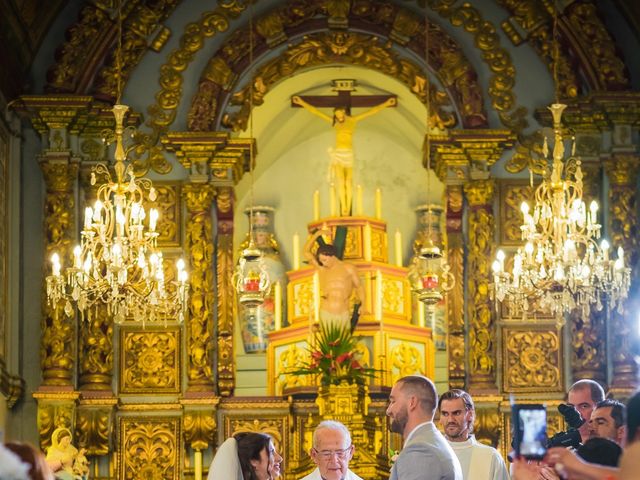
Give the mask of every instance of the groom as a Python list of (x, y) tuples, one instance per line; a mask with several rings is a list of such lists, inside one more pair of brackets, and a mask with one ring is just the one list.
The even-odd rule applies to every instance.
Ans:
[(438, 397), (434, 383), (424, 376), (414, 375), (401, 378), (392, 388), (386, 413), (390, 420), (390, 431), (402, 434), (404, 442), (403, 448), (392, 468), (389, 480), (463, 480), (460, 463), (452, 449), (442, 434), (438, 431), (433, 422), (434, 415), (437, 407)]

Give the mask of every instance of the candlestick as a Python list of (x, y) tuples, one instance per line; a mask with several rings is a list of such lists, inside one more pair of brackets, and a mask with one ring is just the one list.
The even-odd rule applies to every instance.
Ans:
[(337, 202), (335, 185), (332, 182), (329, 189), (330, 193), (330, 216), (333, 216), (332, 217), (337, 215)]
[(372, 261), (371, 242), (371, 227), (368, 223), (364, 226), (363, 233), (363, 237), (364, 261)]
[[(376, 284), (375, 307), (375, 319), (380, 322), (382, 322), (382, 276), (381, 271), (377, 269), (376, 274)], [(382, 328), (382, 323), (381, 324), (381, 330)]]
[(395, 233), (395, 264), (400, 267), (404, 266), (403, 265), (402, 250), (402, 243), (401, 234), (398, 228)]
[(274, 297), (274, 327), (275, 331), (280, 330), (282, 326), (282, 288), (280, 282), (276, 282), (275, 286)]
[(298, 270), (300, 267), (300, 241), (298, 233), (296, 232), (293, 236), (293, 270)]
[(320, 290), (319, 273), (316, 271), (313, 276), (313, 297), (314, 307), (313, 316), (314, 322), (318, 323), (320, 315)]
[(194, 479), (197, 480), (202, 480), (202, 451), (200, 450), (195, 450), (194, 455)]
[(313, 217), (314, 221), (315, 221), (319, 220), (320, 216), (320, 194), (319, 190), (315, 190), (313, 194)]
[(381, 192), (380, 188), (377, 188), (375, 192), (375, 217), (381, 220), (382, 216), (382, 201)]
[(356, 215), (358, 216), (362, 216), (363, 214), (363, 197), (362, 186), (357, 184), (356, 189)]

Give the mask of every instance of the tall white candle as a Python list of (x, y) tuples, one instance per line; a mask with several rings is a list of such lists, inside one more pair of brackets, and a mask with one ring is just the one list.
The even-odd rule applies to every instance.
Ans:
[(394, 238), (395, 238), (395, 264), (400, 267), (404, 266), (403, 265), (402, 252), (402, 240), (400, 231), (396, 230)]
[(293, 236), (293, 270), (298, 270), (300, 267), (300, 239), (298, 233), (296, 232)]
[(280, 282), (276, 282), (275, 286), (274, 297), (274, 325), (275, 331), (280, 330), (282, 326), (282, 288)]
[(379, 219), (383, 218), (382, 217), (382, 202), (381, 189), (377, 188), (375, 192), (375, 217)]
[(319, 273), (316, 271), (313, 276), (313, 302), (314, 300), (313, 307), (314, 307), (313, 316), (314, 322), (318, 323), (320, 316), (320, 290)]
[(418, 311), (418, 324), (421, 328), (426, 326), (425, 321), (425, 307), (423, 303), (419, 301), (417, 307)]
[(331, 182), (329, 190), (330, 194), (330, 216), (333, 216), (332, 217), (337, 215), (337, 203), (336, 190), (335, 185)]
[(315, 221), (319, 220), (320, 216), (320, 194), (319, 190), (315, 190), (313, 194), (313, 217), (314, 221)]
[(382, 297), (383, 293), (382, 286), (382, 275), (380, 270), (376, 270), (376, 280), (375, 303), (375, 319), (380, 322), (382, 322), (382, 304), (383, 306)]
[(371, 227), (369, 223), (364, 226), (363, 233), (363, 237), (364, 261), (372, 261), (371, 238)]

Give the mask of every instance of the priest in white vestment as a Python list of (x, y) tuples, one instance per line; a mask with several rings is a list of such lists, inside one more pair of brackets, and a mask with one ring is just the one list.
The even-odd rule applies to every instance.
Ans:
[(349, 470), (348, 466), (354, 452), (354, 447), (351, 442), (351, 437), (347, 428), (340, 422), (327, 420), (320, 423), (315, 430), (313, 436), (313, 447), (311, 448), (310, 455), (317, 466), (315, 470), (300, 480), (363, 480), (358, 476)]
[(441, 396), (439, 404), (440, 416), (440, 422), (449, 443), (460, 462), (464, 480), (509, 480), (509, 475), (504, 461), (498, 451), (494, 448), (477, 442), (472, 434), (475, 417), (475, 410), (472, 398), (466, 391), (454, 389), (445, 393)]

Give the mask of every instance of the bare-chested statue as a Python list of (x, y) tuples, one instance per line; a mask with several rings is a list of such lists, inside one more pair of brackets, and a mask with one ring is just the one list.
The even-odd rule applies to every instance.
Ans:
[(319, 271), (320, 301), (320, 321), (331, 322), (349, 326), (352, 322), (352, 314), (350, 310), (350, 302), (351, 296), (354, 291), (356, 296), (355, 315), (356, 319), (360, 312), (362, 304), (365, 299), (364, 289), (360, 281), (357, 270), (354, 265), (344, 262), (337, 257), (335, 247), (329, 244), (319, 244), (315, 257), (312, 251), (313, 243), (323, 234), (331, 235), (331, 230), (323, 229), (317, 231), (309, 237), (304, 247), (304, 257)]

